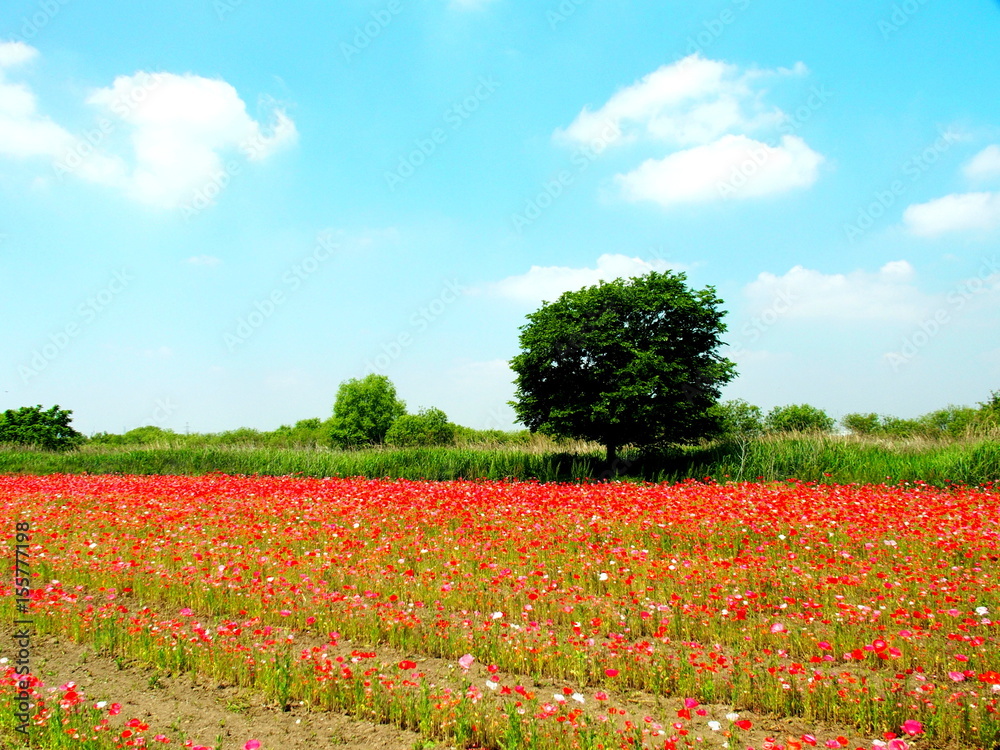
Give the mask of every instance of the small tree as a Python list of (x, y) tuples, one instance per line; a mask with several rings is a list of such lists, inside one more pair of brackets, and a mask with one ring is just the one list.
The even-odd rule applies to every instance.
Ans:
[(841, 421), (842, 425), (852, 433), (856, 435), (870, 435), (879, 432), (882, 428), (882, 422), (878, 414), (872, 413), (865, 414), (857, 413), (851, 413), (844, 416)]
[(340, 384), (338, 391), (329, 430), (333, 443), (341, 447), (356, 447), (383, 443), (392, 423), (405, 413), (405, 404), (397, 398), (395, 388), (387, 376), (370, 374), (362, 379), (351, 379)]
[(509, 363), (516, 374), (516, 400), (512, 404), (519, 420), (533, 432), (539, 431), (552, 436), (592, 440), (606, 445), (608, 463), (614, 465), (618, 448), (624, 445), (651, 446), (695, 440), (716, 433), (719, 420), (709, 411), (718, 399), (720, 387), (735, 376), (735, 365), (718, 353), (724, 313), (712, 287), (695, 292), (687, 287), (684, 274), (654, 272), (642, 277), (615, 281), (567, 293), (528, 316), (529, 322), (521, 327), (520, 343), (522, 352)]
[(38, 447), (50, 450), (66, 450), (85, 442), (86, 438), (70, 426), (72, 410), (60, 410), (58, 405), (44, 411), (41, 405), (33, 407), (22, 407), (16, 410), (7, 410), (0, 415), (0, 443), (10, 443)]
[(765, 427), (772, 432), (807, 432), (826, 433), (832, 431), (835, 424), (834, 420), (822, 410), (807, 404), (776, 407), (769, 411), (765, 419)]
[(965, 436), (975, 424), (977, 420), (977, 410), (971, 407), (950, 405), (945, 408), (933, 411), (920, 417), (919, 422), (926, 427), (926, 433), (932, 436), (956, 438)]
[(423, 447), (439, 445), (447, 445), (454, 442), (456, 430), (455, 425), (449, 423), (446, 415), (442, 410), (434, 408), (420, 410), (416, 415), (403, 414), (394, 421), (385, 438), (386, 443), (401, 447)]
[(763, 416), (760, 408), (741, 399), (737, 399), (720, 403), (714, 408), (714, 412), (718, 415), (720, 427), (720, 437), (726, 440), (736, 440), (749, 439), (760, 435), (763, 431)]

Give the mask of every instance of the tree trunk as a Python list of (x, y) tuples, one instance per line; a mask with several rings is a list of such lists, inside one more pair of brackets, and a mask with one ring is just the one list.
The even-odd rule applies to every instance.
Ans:
[(609, 470), (615, 472), (617, 460), (617, 448), (618, 446), (612, 443), (608, 443), (606, 447), (607, 451), (606, 458)]

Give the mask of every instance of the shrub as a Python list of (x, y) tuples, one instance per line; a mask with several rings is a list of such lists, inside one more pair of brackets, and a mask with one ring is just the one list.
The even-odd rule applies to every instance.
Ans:
[(442, 410), (435, 408), (421, 410), (417, 415), (401, 415), (393, 423), (386, 435), (385, 440), (388, 444), (401, 447), (421, 447), (452, 444), (455, 440), (456, 426), (448, 422), (447, 417)]
[(725, 440), (735, 440), (752, 438), (759, 435), (763, 432), (764, 424), (763, 415), (760, 408), (741, 399), (722, 402), (713, 407), (712, 412), (717, 416), (720, 427), (720, 437)]
[(70, 426), (72, 410), (62, 410), (56, 405), (45, 411), (40, 405), (33, 407), (22, 407), (16, 410), (7, 410), (0, 414), (0, 443), (8, 443), (38, 447), (50, 450), (66, 450), (77, 446), (86, 441), (85, 437)]
[(341, 383), (334, 406), (330, 430), (332, 442), (341, 447), (355, 447), (380, 444), (384, 442), (387, 434), (394, 421), (405, 413), (405, 404), (397, 398), (395, 387), (386, 376), (370, 374), (363, 379), (352, 379)]
[(765, 428), (771, 432), (831, 432), (836, 422), (822, 410), (807, 404), (776, 407), (769, 411), (765, 419)]

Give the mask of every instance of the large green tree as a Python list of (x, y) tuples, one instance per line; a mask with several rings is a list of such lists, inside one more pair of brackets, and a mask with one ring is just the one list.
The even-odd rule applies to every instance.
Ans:
[(381, 444), (394, 421), (405, 413), (405, 404), (397, 398), (395, 387), (385, 375), (370, 374), (362, 379), (351, 379), (342, 383), (339, 387), (330, 424), (330, 432), (333, 443), (342, 447), (356, 447)]
[(619, 447), (630, 444), (645, 447), (696, 440), (719, 430), (719, 418), (711, 408), (718, 400), (720, 387), (735, 376), (735, 365), (718, 353), (725, 312), (712, 286), (698, 291), (688, 288), (684, 273), (654, 272), (641, 277), (618, 280), (567, 293), (528, 316), (520, 336), (521, 353), (509, 363), (516, 374), (516, 399), (512, 404), (519, 420), (530, 429), (555, 436), (592, 440), (606, 445), (608, 464), (614, 464)]
[(7, 443), (34, 446), (50, 450), (65, 450), (76, 446), (85, 441), (85, 437), (70, 426), (72, 410), (61, 410), (57, 404), (46, 411), (40, 405), (32, 407), (22, 407), (16, 410), (7, 410), (0, 414), (0, 443)]

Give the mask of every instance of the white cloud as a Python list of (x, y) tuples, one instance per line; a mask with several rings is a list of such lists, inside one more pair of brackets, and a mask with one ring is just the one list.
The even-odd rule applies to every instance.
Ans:
[(0, 43), (0, 69), (20, 65), (30, 61), (36, 58), (38, 54), (38, 50), (23, 42), (17, 41)]
[(556, 131), (556, 139), (576, 143), (588, 143), (599, 137), (610, 125), (624, 133), (621, 143), (641, 136), (682, 146), (707, 143), (728, 132), (749, 130), (781, 121), (785, 117), (779, 109), (766, 109), (752, 86), (754, 80), (773, 74), (802, 74), (806, 68), (800, 63), (790, 70), (740, 72), (738, 66), (704, 58), (696, 53), (670, 65), (665, 65), (632, 85), (618, 91), (596, 112), (585, 107), (570, 126)]
[(753, 315), (758, 315), (770, 311), (775, 318), (868, 321), (895, 321), (910, 322), (919, 320), (930, 304), (930, 300), (915, 285), (915, 270), (906, 260), (888, 262), (875, 273), (858, 270), (845, 274), (825, 274), (819, 271), (796, 266), (780, 277), (764, 271), (744, 289)]
[(111, 86), (94, 91), (86, 100), (100, 115), (94, 126), (78, 137), (38, 112), (35, 94), (25, 85), (6, 82), (5, 70), (33, 59), (39, 54), (33, 47), (18, 42), (0, 44), (0, 155), (17, 158), (42, 157), (52, 158), (56, 176), (63, 178), (69, 174), (81, 179), (117, 188), (139, 202), (161, 208), (174, 208), (191, 202), (200, 191), (231, 178), (226, 169), (234, 158), (260, 162), (298, 139), (295, 124), (279, 106), (269, 105), (269, 127), (248, 116), (245, 103), (229, 82), (187, 74), (137, 72), (133, 75), (116, 77)]
[(27, 86), (6, 82), (4, 70), (20, 65), (37, 57), (37, 50), (21, 42), (0, 43), (0, 155), (23, 159), (38, 156), (54, 156), (72, 142), (72, 136), (50, 119), (39, 114), (35, 95)]
[(993, 144), (987, 147), (974, 156), (964, 167), (964, 173), (967, 178), (975, 180), (984, 180), (1000, 176), (1000, 145)]
[(973, 230), (990, 230), (1000, 226), (1000, 193), (986, 192), (952, 194), (925, 203), (911, 205), (905, 210), (903, 218), (905, 226), (915, 236), (932, 237), (951, 232)]
[(488, 294), (522, 302), (536, 304), (541, 301), (554, 301), (564, 292), (578, 290), (604, 281), (641, 276), (653, 271), (679, 270), (678, 266), (659, 260), (648, 261), (619, 254), (604, 254), (599, 257), (594, 268), (578, 268), (554, 266), (545, 267), (534, 266), (525, 274), (509, 277), (481, 288)]
[(273, 109), (271, 133), (266, 134), (260, 124), (247, 114), (246, 105), (232, 86), (225, 81), (190, 75), (140, 72), (134, 75), (117, 77), (111, 86), (94, 92), (87, 100), (128, 129), (132, 146), (131, 165), (124, 182), (115, 174), (108, 182), (118, 182), (130, 196), (143, 203), (164, 208), (172, 208), (192, 199), (198, 191), (225, 171), (224, 157), (238, 154), (253, 161), (265, 159), (279, 149), (295, 141), (297, 132), (294, 124), (281, 109)]
[[(826, 160), (800, 137), (786, 133), (777, 141), (778, 126), (790, 119), (784, 112), (765, 103), (761, 82), (775, 76), (804, 75), (808, 71), (803, 63), (775, 70), (743, 70), (738, 66), (694, 54), (657, 70), (614, 94), (603, 106), (593, 111), (585, 107), (567, 129), (555, 131), (555, 140), (573, 144), (602, 144), (651, 143), (671, 150), (665, 157), (648, 159), (634, 170), (616, 176), (616, 181), (627, 200), (650, 200), (665, 206), (730, 198), (756, 198), (811, 186), (818, 177), (819, 166)], [(754, 134), (761, 130), (777, 139), (769, 144)], [(609, 142), (608, 131), (617, 135)]]
[(650, 200), (666, 206), (678, 203), (699, 202), (729, 198), (750, 198), (782, 193), (797, 188), (808, 187), (815, 182), (824, 157), (811, 149), (800, 137), (788, 135), (783, 136), (779, 145), (773, 147), (742, 135), (727, 135), (712, 143), (676, 152), (660, 160), (650, 159), (632, 172), (615, 177), (625, 197), (631, 200)]
[(206, 267), (215, 267), (221, 265), (223, 261), (215, 256), (205, 255), (189, 257), (185, 262), (191, 265)]

